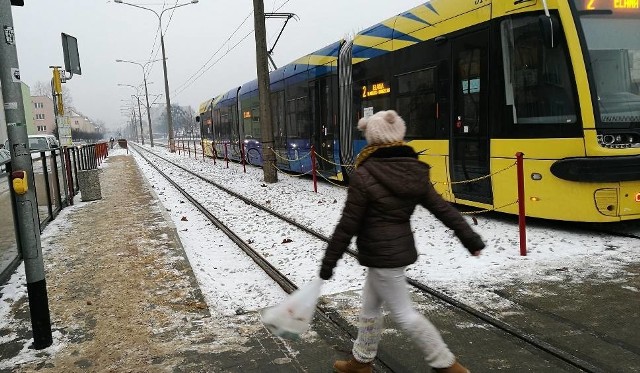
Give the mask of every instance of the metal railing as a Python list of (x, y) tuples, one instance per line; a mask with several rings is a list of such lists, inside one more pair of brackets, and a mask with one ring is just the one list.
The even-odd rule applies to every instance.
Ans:
[[(41, 233), (47, 225), (57, 217), (63, 208), (74, 204), (73, 200), (78, 190), (78, 172), (90, 169), (96, 169), (107, 155), (108, 150), (107, 143), (101, 143), (78, 147), (67, 147), (31, 153), (36, 200), (38, 207), (38, 218)], [(0, 163), (0, 285), (21, 261), (18, 236), (18, 230), (15, 221), (17, 214), (11, 181), (12, 166), (10, 162)]]

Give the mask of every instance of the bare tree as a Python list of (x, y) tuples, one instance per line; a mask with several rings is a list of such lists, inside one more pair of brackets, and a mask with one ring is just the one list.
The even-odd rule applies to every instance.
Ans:
[[(30, 88), (31, 95), (36, 96), (45, 96), (51, 99), (52, 97), (52, 91), (50, 83), (38, 81)], [(73, 107), (73, 103), (71, 94), (70, 89), (63, 85), (62, 90), (63, 103), (65, 107), (69, 107), (69, 108)]]

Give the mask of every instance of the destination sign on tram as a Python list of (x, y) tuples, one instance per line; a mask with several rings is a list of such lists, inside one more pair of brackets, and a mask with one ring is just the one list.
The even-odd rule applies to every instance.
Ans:
[(611, 16), (636, 16), (640, 17), (640, 0), (575, 0), (578, 10), (583, 11), (611, 11)]
[(362, 86), (362, 97), (365, 98), (381, 95), (388, 94), (391, 92), (391, 88), (389, 88), (387, 84), (383, 82), (378, 83), (374, 83), (367, 86)]

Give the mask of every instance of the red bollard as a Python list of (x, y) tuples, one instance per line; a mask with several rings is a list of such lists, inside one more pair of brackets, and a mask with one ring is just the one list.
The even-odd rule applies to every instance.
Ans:
[(525, 209), (525, 197), (524, 180), (523, 157), (525, 155), (521, 152), (516, 153), (517, 173), (518, 196), (519, 214), (519, 228), (520, 250), (520, 256), (527, 256), (526, 241), (526, 232)]
[(317, 177), (316, 160), (315, 147), (313, 144), (311, 147), (311, 154), (312, 168), (312, 172), (314, 188), (314, 192), (318, 193), (317, 192)]

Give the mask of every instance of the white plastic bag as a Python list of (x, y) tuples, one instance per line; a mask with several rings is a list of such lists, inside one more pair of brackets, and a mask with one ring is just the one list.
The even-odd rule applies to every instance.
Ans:
[(263, 323), (269, 331), (278, 336), (285, 338), (295, 339), (309, 328), (320, 293), (323, 280), (318, 277), (293, 292), (281, 303), (277, 305), (266, 309), (261, 312), (261, 318)]

